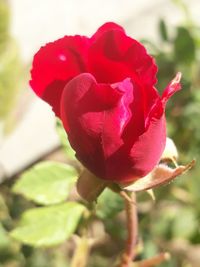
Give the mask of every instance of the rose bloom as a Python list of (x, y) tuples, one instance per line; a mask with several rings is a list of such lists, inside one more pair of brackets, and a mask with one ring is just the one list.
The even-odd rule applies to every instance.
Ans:
[(147, 52), (142, 44), (128, 36), (121, 26), (111, 22), (102, 25), (92, 37), (80, 36), (81, 35), (67, 36), (47, 44), (38, 51), (34, 57), (30, 85), (36, 94), (52, 106), (53, 111), (62, 121), (72, 147), (76, 152), (76, 157), (88, 170), (101, 179), (122, 183), (129, 183), (148, 174), (156, 165), (159, 161), (165, 147), (166, 139), (165, 105), (170, 96), (180, 88), (180, 72), (175, 78), (165, 89), (161, 97), (155, 88), (157, 67), (153, 58)]

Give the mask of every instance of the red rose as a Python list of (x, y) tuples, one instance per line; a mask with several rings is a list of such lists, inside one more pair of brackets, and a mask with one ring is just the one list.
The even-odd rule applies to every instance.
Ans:
[(100, 178), (123, 183), (130, 182), (149, 173), (159, 161), (165, 146), (166, 138), (166, 131), (164, 109), (168, 98), (175, 92), (180, 89), (180, 74), (168, 85), (161, 98), (155, 88), (157, 67), (152, 57), (148, 55), (142, 44), (127, 36), (122, 27), (114, 23), (106, 23), (98, 29), (96, 33), (90, 38), (83, 36), (66, 36), (41, 48), (35, 56), (33, 62), (31, 86), (37, 95), (50, 104), (58, 117), (62, 120), (71, 145), (76, 152), (76, 156), (87, 169)]

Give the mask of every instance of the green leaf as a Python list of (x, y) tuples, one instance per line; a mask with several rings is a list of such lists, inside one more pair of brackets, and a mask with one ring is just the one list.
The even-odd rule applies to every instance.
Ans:
[(75, 170), (72, 166), (60, 163), (52, 162), (44, 162), (36, 165), (32, 168), (24, 173), (19, 179), (16, 183), (13, 188), (13, 192), (16, 193), (21, 194), (28, 199), (40, 204), (46, 205), (55, 204), (59, 203), (63, 201), (68, 197), (69, 193), (77, 178), (77, 174)]
[(78, 203), (72, 202), (66, 203), (48, 207), (36, 208), (30, 210), (24, 213), (19, 224), (19, 226), (10, 233), (11, 237), (23, 243), (37, 247), (42, 246), (47, 247), (57, 245), (63, 242), (70, 237), (76, 230), (77, 226), (85, 208), (84, 206)]
[(178, 63), (180, 63), (189, 64), (193, 62), (195, 58), (195, 42), (192, 36), (188, 30), (186, 28), (182, 27), (178, 27), (177, 32), (177, 34), (174, 43), (174, 55), (177, 62)]
[(164, 20), (162, 18), (159, 22), (159, 32), (161, 37), (163, 41), (168, 41), (168, 34), (166, 24)]
[(124, 206), (124, 204), (122, 198), (116, 193), (107, 188), (103, 192), (99, 197), (97, 201), (97, 215), (102, 219), (114, 217), (117, 213), (123, 210)]
[(68, 138), (65, 130), (63, 126), (61, 121), (58, 119), (57, 118), (56, 125), (56, 129), (60, 139), (61, 144), (64, 149), (64, 150), (69, 158), (73, 160), (76, 160), (75, 156), (75, 152), (72, 148), (68, 140)]

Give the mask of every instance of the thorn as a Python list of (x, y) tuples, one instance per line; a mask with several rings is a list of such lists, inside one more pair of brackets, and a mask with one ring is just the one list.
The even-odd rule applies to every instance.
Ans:
[(155, 195), (153, 189), (149, 189), (148, 191), (147, 189), (147, 192), (150, 196), (155, 203), (156, 198), (155, 197)]
[(175, 167), (177, 168), (179, 166), (175, 158), (173, 157), (172, 156), (171, 160)]

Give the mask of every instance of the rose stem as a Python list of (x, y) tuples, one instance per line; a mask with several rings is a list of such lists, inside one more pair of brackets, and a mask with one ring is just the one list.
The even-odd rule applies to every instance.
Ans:
[(118, 267), (129, 267), (132, 262), (134, 259), (136, 253), (135, 253), (138, 235), (138, 220), (136, 202), (136, 197), (135, 193), (132, 192), (130, 197), (131, 199), (131, 201), (125, 197), (121, 194), (124, 199), (126, 212), (127, 222), (128, 237), (127, 238), (125, 250), (123, 254), (122, 255), (120, 265), (119, 263)]

